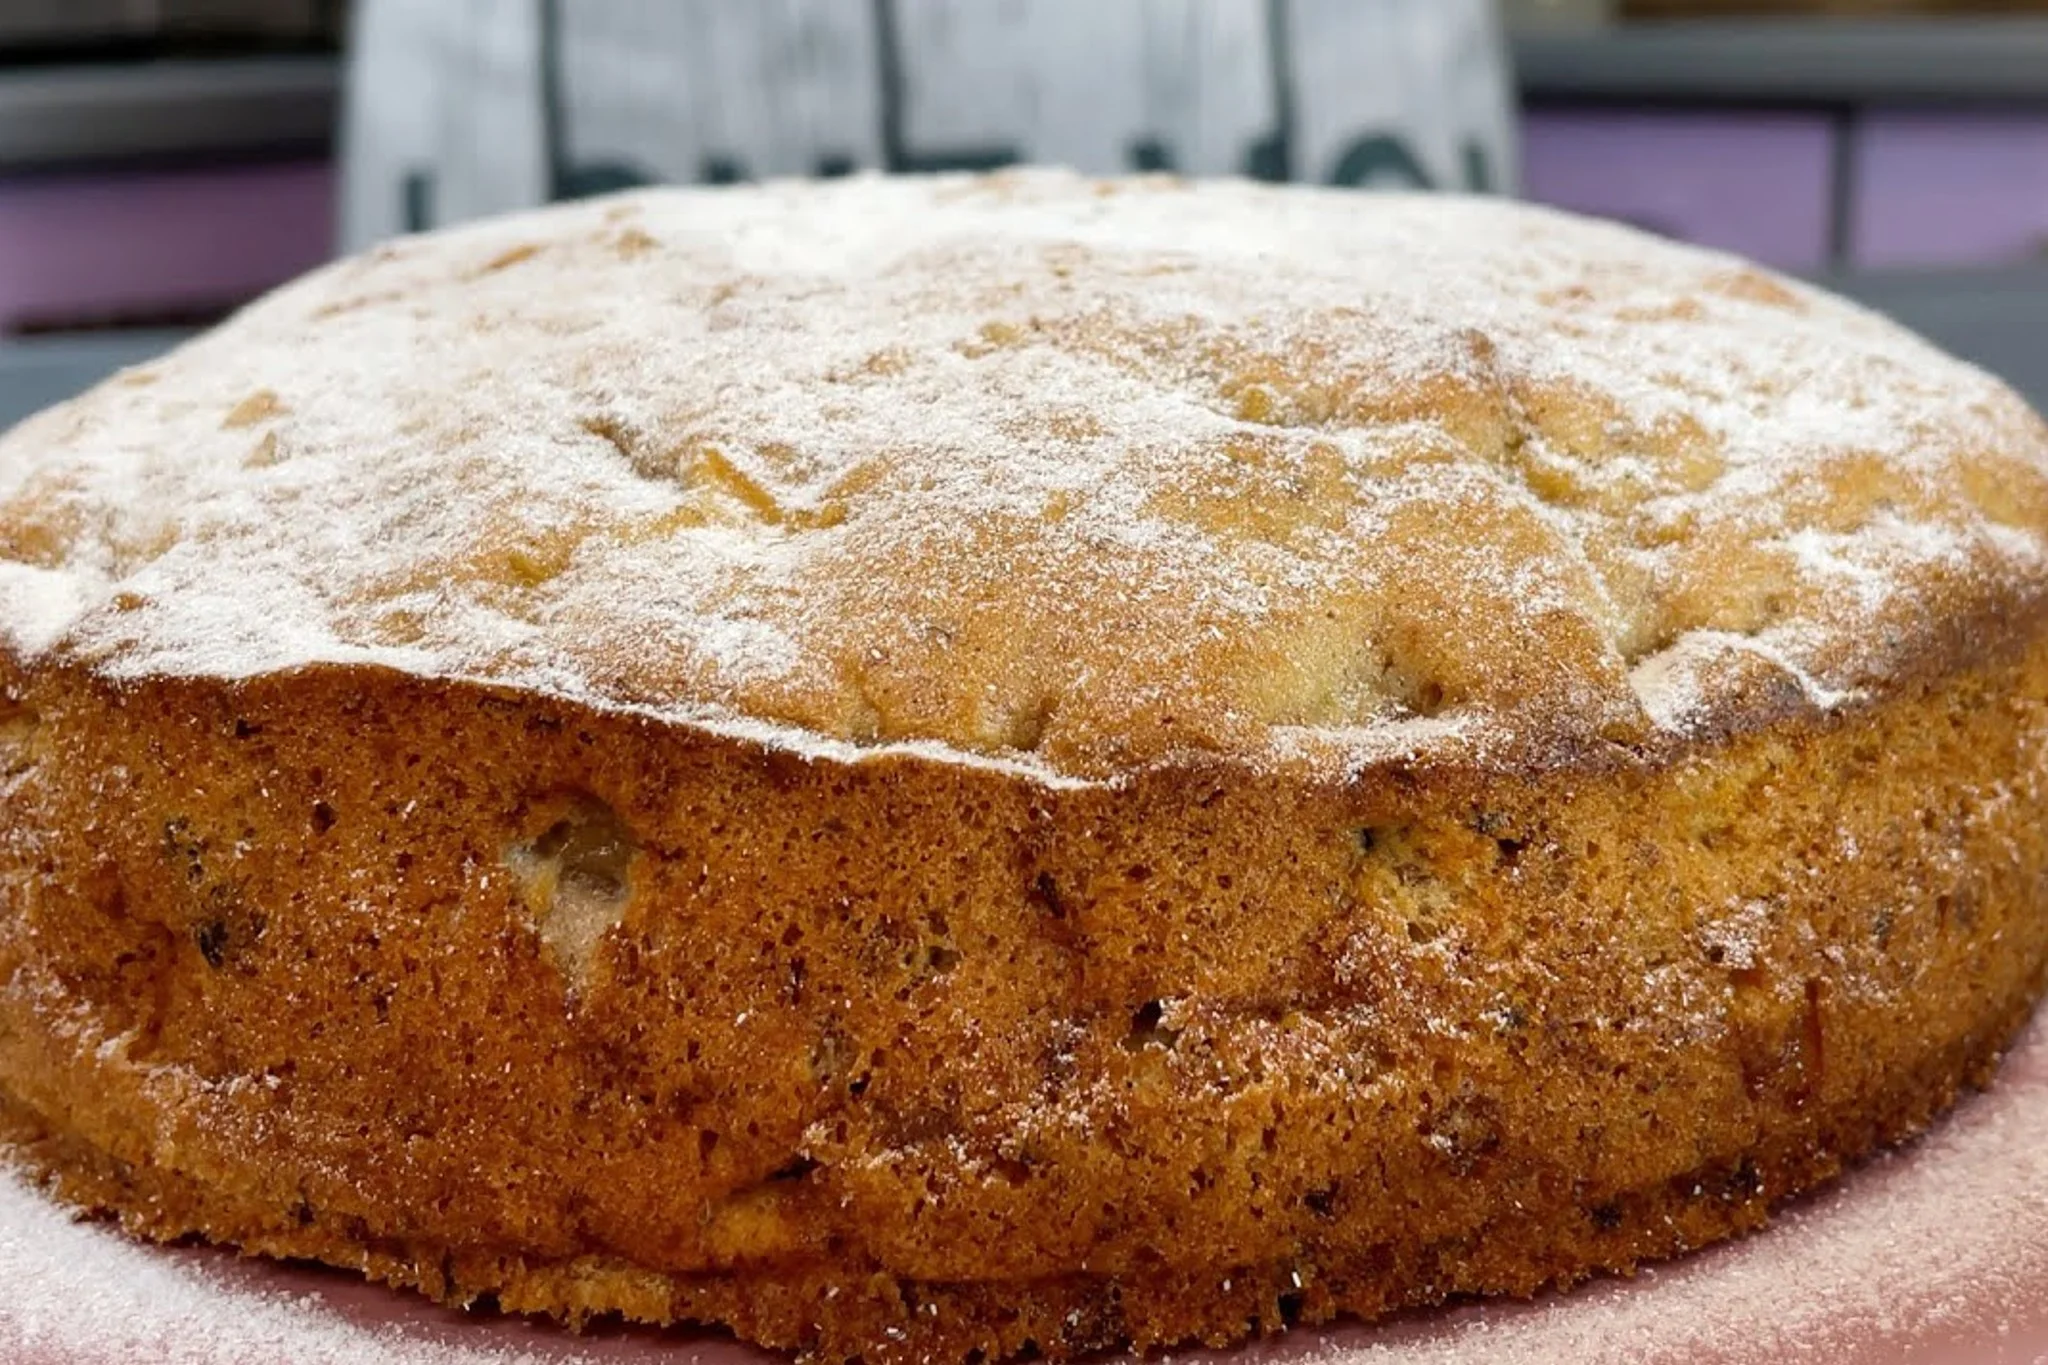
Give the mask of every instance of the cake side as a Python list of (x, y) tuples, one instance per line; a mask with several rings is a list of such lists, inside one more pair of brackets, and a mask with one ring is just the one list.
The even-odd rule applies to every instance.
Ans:
[(1788, 689), (1825, 711), (1921, 666), (1944, 619), (1992, 594), (2039, 590), (2048, 513), (2048, 438), (2008, 389), (1871, 314), (1728, 257), (1511, 202), (1026, 174), (650, 192), (401, 240), (287, 287), (215, 332), (0, 437), (0, 624), (18, 655), (117, 675), (255, 676), (318, 662), (359, 663), (544, 692), (838, 755), (897, 744), (1096, 782), (1184, 753), (1345, 770), (1403, 752), (1495, 761), (1742, 726), (1744, 706)]
[(160, 1239), (195, 1234), (522, 1310), (725, 1322), (749, 1339), (869, 1365), (1239, 1336), (1287, 1321), (1563, 1283), (1755, 1227), (1776, 1202), (1923, 1124), (1989, 1069), (2042, 986), (2048, 865), (2048, 430), (2007, 388), (1870, 314), (1726, 257), (1511, 203), (1030, 174), (641, 193), (402, 241), (289, 286), (208, 336), (0, 436), (0, 1130), (66, 1196)]
[(1052, 788), (1019, 774), (912, 756), (840, 764), (548, 697), (351, 667), (252, 679), (105, 680), (85, 670), (16, 670), (0, 813), (0, 1103), (11, 1138), (69, 1196), (159, 1238), (191, 1233), (349, 1266), (459, 1302), (484, 1293), (517, 1310), (727, 1322), (746, 1337), (832, 1359), (924, 1360), (1240, 1335), (1338, 1311), (1371, 1314), (1464, 1291), (1524, 1292), (1724, 1237), (1867, 1150), (1916, 1130), (1989, 1069), (2042, 983), (2048, 663), (2037, 614), (1976, 623), (1978, 662), (1900, 686), (1890, 698), (1601, 768), (1519, 772), (1395, 763), (1322, 784), (1219, 761), (1156, 769), (1118, 785)]

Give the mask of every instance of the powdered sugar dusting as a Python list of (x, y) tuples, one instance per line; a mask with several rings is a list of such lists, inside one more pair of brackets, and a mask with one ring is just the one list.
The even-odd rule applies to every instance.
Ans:
[(1155, 180), (1109, 183), (1037, 173), (644, 192), (413, 238), (316, 273), (165, 359), (29, 421), (0, 441), (0, 618), (17, 655), (74, 657), (115, 676), (248, 676), (324, 661), (491, 682), (753, 734), (833, 760), (903, 749), (1093, 780), (1190, 749), (1341, 767), (1493, 750), (1518, 735), (1641, 737), (1686, 730), (1775, 676), (1819, 709), (1861, 696), (1956, 603), (2039, 591), (2048, 526), (2048, 438), (2004, 386), (1859, 309), (1713, 253), (1506, 202)]
[(581, 1353), (450, 1344), (421, 1333), (356, 1320), (328, 1300), (319, 1286), (325, 1278), (279, 1271), (255, 1274), (221, 1254), (180, 1252), (129, 1242), (107, 1226), (80, 1223), (8, 1172), (0, 1172), (0, 1272), (9, 1288), (0, 1303), (0, 1354), (18, 1365), (404, 1365), (531, 1365), (580, 1359)]
[[(1805, 1360), (1851, 1365), (1910, 1360), (1977, 1365), (2048, 1358), (2048, 1144), (2048, 1022), (2036, 1021), (1989, 1094), (1970, 1100), (1918, 1144), (1853, 1174), (1758, 1235), (1642, 1274), (1631, 1282), (1602, 1282), (1528, 1305), (1492, 1303), (1411, 1317), (1390, 1325), (1305, 1329), (1230, 1352), (1173, 1353), (1176, 1362), (1312, 1360), (1332, 1365), (1624, 1365), (1718, 1365)], [(0, 1356), (29, 1365), (342, 1365), (600, 1365), (624, 1361), (685, 1361), (695, 1365), (763, 1365), (776, 1357), (717, 1337), (636, 1331), (586, 1338), (482, 1315), (466, 1318), (405, 1295), (327, 1273), (236, 1260), (226, 1252), (139, 1247), (105, 1226), (81, 1223), (9, 1174), (0, 1174)]]

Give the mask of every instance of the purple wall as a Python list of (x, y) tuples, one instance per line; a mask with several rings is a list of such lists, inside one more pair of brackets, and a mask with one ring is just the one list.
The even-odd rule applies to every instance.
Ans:
[(1877, 111), (1862, 119), (1857, 156), (1851, 239), (1858, 264), (1880, 267), (1917, 267), (2011, 262), (2040, 257), (2048, 250), (2048, 112), (1989, 113)]
[(1527, 111), (1524, 124), (1524, 192), (1540, 202), (1630, 221), (1670, 235), (1735, 251), (1786, 270), (1812, 270), (1824, 265), (1828, 257), (1832, 126), (1819, 114), (1735, 111), (1557, 110), (1538, 108)]
[(328, 256), (333, 239), (334, 175), (326, 162), (310, 162), (155, 172), (81, 173), (0, 179), (0, 335), (33, 322), (210, 308), (236, 302), (299, 273)]

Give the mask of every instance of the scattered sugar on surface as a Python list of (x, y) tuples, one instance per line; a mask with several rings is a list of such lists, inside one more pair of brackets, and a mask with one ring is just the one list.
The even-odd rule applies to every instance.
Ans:
[(456, 1345), (354, 1319), (283, 1271), (241, 1265), (221, 1253), (175, 1251), (132, 1243), (105, 1225), (77, 1222), (9, 1171), (0, 1171), (0, 1349), (16, 1365), (397, 1365), (540, 1365), (579, 1358), (565, 1353)]
[[(1153, 181), (1107, 187), (1055, 172), (999, 176), (645, 192), (411, 238), (317, 272), (178, 351), (0, 438), (0, 622), (18, 654), (77, 656), (114, 675), (251, 675), (327, 661), (484, 680), (700, 724), (765, 723), (779, 744), (840, 757), (898, 741), (1043, 774), (1102, 779), (1178, 745), (1361, 766), (1416, 739), (1413, 687), (1435, 684), (1462, 722), (1437, 737), (1453, 750), (1485, 730), (1687, 728), (1717, 703), (1729, 653), (1781, 668), (1816, 708), (1841, 704), (1955, 580), (2039, 582), (2048, 512), (2048, 440), (2004, 386), (1860, 309), (1717, 254), (1506, 201)], [(1283, 687), (1275, 658), (1315, 663)]]
[[(1483, 1304), (1408, 1317), (1388, 1325), (1302, 1329), (1237, 1351), (1169, 1353), (1175, 1365), (1295, 1361), (1310, 1365), (1740, 1365), (1801, 1361), (1848, 1365), (1909, 1360), (1968, 1365), (2048, 1359), (2048, 1143), (2048, 1020), (2036, 1021), (1988, 1094), (1972, 1098), (1916, 1145), (1851, 1174), (1840, 1185), (1795, 1207), (1764, 1233), (1618, 1281), (1604, 1281), (1529, 1304)], [(709, 1335), (622, 1330), (581, 1338), (520, 1320), (458, 1314), (340, 1275), (237, 1260), (223, 1252), (136, 1246), (102, 1224), (80, 1223), (10, 1174), (0, 1178), (0, 1356), (27, 1365), (582, 1365), (654, 1360), (709, 1365), (766, 1365), (777, 1357)]]

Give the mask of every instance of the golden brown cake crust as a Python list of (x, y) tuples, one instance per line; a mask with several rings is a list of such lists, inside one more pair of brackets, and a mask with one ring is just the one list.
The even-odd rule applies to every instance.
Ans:
[(0, 438), (0, 1136), (68, 1197), (160, 1239), (193, 1233), (522, 1310), (724, 1322), (752, 1341), (873, 1363), (1237, 1337), (1287, 1321), (1563, 1283), (1729, 1235), (1986, 1079), (2048, 964), (2048, 655), (2043, 428), (2003, 387), (1848, 306), (1719, 257), (1504, 204), (1028, 177), (638, 196), (412, 241), (293, 286), (218, 333)]
[[(748, 1337), (825, 1356), (907, 1360), (1206, 1337), (1479, 1290), (1525, 1292), (1754, 1227), (1774, 1202), (1920, 1126), (1989, 1068), (2041, 984), (2048, 653), (2039, 648), (1828, 722), (1788, 722), (1667, 763), (1530, 777), (1400, 770), (1318, 789), (1212, 764), (1158, 772), (1122, 790), (1047, 791), (990, 770), (909, 758), (847, 768), (531, 696), (340, 668), (240, 683), (36, 678), (15, 721), (0, 959), (0, 1070), (9, 1130), (67, 1195), (159, 1238), (196, 1231), (258, 1250), (330, 1260), (457, 1300), (488, 1292), (515, 1309), (727, 1321)], [(506, 854), (568, 811), (611, 811), (637, 838), (624, 917), (573, 981), (543, 941)]]

